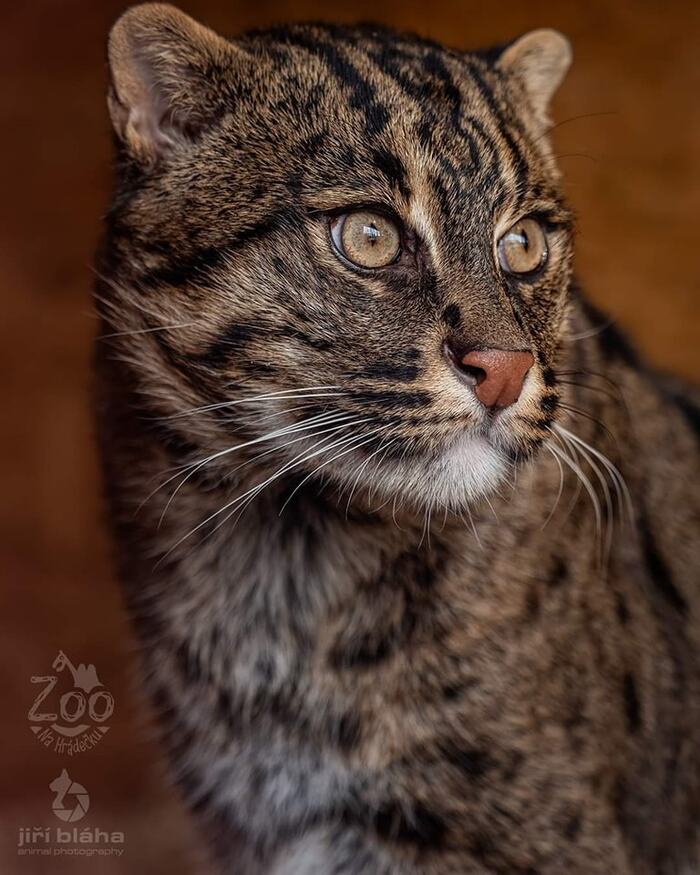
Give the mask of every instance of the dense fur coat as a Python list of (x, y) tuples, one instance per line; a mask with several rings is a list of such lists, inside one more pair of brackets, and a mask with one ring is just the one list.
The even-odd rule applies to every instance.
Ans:
[[(117, 178), (100, 259), (96, 299), (103, 326), (96, 348), (98, 413), (105, 478), (126, 600), (141, 640), (147, 689), (156, 704), (175, 776), (224, 873), (283, 875), (441, 873), (649, 875), (700, 871), (700, 744), (698, 407), (688, 391), (651, 373), (571, 284), (572, 229), (547, 138), (547, 103), (570, 63), (567, 42), (554, 32), (538, 31), (495, 51), (465, 54), (379, 28), (297, 25), (226, 41), (170, 7), (146, 4), (125, 14), (110, 36), (110, 110), (117, 137)], [(448, 349), (528, 350), (534, 358), (517, 402), (493, 413), (444, 353)], [(380, 270), (364, 270), (341, 256), (329, 231), (339, 214), (358, 209), (380, 211), (401, 238), (400, 254)], [(546, 237), (548, 259), (527, 275), (512, 276), (499, 265), (499, 242), (517, 220), (533, 216)]]

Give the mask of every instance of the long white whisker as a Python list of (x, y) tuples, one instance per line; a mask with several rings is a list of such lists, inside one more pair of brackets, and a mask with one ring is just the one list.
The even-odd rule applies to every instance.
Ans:
[(495, 510), (492, 503), (487, 495), (483, 495), (492, 513), (497, 524), (500, 524), (500, 521), (498, 515)]
[(242, 468), (254, 463), (267, 456), (277, 452), (298, 442), (312, 440), (321, 435), (351, 427), (356, 423), (352, 420), (347, 422), (343, 422), (340, 426), (334, 425), (320, 429), (310, 434), (305, 433), (300, 436), (281, 444), (277, 444), (271, 448), (264, 451), (239, 464), (230, 471), (231, 475)]
[[(219, 515), (228, 511), (236, 506), (251, 495), (259, 491), (280, 477), (289, 470), (316, 456), (327, 448), (322, 447), (308, 454), (301, 453), (261, 483), (254, 486), (239, 496), (235, 498), (210, 515), (178, 540), (158, 562), (161, 562), (184, 541)], [(358, 420), (355, 424), (371, 421), (370, 417)], [(226, 522), (227, 517), (222, 522)]]
[(565, 434), (575, 443), (584, 448), (599, 460), (607, 470), (616, 486), (621, 514), (623, 510), (623, 498), (625, 508), (629, 516), (630, 521), (634, 521), (634, 513), (633, 504), (630, 492), (624, 477), (618, 468), (605, 455), (578, 436), (564, 427), (554, 424), (554, 429), (559, 432)]
[(562, 465), (560, 460), (552, 450), (549, 444), (545, 444), (546, 449), (548, 450), (554, 459), (558, 467), (560, 476), (558, 492), (553, 506), (550, 512), (540, 530), (544, 530), (553, 517), (562, 495), (564, 486), (564, 474)]
[(274, 412), (261, 415), (257, 413), (243, 414), (238, 414), (227, 421), (238, 424), (251, 424), (255, 425), (302, 410), (317, 406), (310, 403), (308, 404), (302, 404), (289, 408), (283, 408)]
[[(365, 445), (374, 439), (374, 435), (379, 432), (389, 427), (387, 426), (381, 426), (381, 427), (354, 437), (355, 441), (360, 441), (359, 443), (355, 443), (340, 453), (335, 455), (330, 459), (323, 462), (301, 480), (287, 498), (279, 511), (280, 516), (298, 490), (313, 476), (320, 470), (337, 459), (358, 448)], [(354, 439), (352, 437), (338, 442), (335, 446), (342, 445)]]
[[(296, 432), (307, 431), (317, 426), (352, 418), (352, 414), (336, 413), (326, 413), (284, 427), (255, 438), (217, 452), (205, 458), (187, 465), (185, 470), (190, 469), (172, 495), (161, 516), (161, 521), (173, 499), (182, 486), (204, 466), (226, 455), (257, 444)], [(139, 508), (149, 501), (152, 496), (185, 472), (179, 470), (156, 488), (144, 499)]]
[(162, 326), (131, 330), (112, 332), (100, 335), (97, 340), (101, 340), (125, 336), (132, 336), (180, 329), (181, 328), (192, 327), (200, 323), (197, 321), (192, 321)]
[[(479, 537), (473, 518), (471, 511), (468, 504), (465, 504), (465, 509), (468, 515), (469, 519), (469, 524), (471, 528), (478, 545), (483, 551), (483, 545)], [(462, 509), (458, 513), (463, 522), (467, 527), (467, 522), (463, 515)]]
[[(387, 440), (385, 437), (381, 442), (379, 448), (368, 456), (358, 468), (356, 475), (352, 484), (346, 506), (345, 514), (347, 519), (351, 502), (362, 475), (364, 471), (373, 458), (374, 458), (384, 449), (384, 453), (382, 459), (378, 460), (375, 469), (378, 469), (379, 465), (392, 445), (396, 443), (398, 439), (391, 439), (387, 445)], [(369, 500), (371, 503), (371, 490)]]
[(235, 399), (228, 401), (193, 408), (163, 417), (164, 420), (173, 420), (190, 416), (199, 413), (207, 412), (236, 406), (271, 400), (304, 400), (312, 398), (338, 397), (342, 392), (317, 392), (311, 393), (310, 389), (325, 389), (333, 387), (309, 387), (308, 389), (288, 390)]
[[(210, 533), (212, 535), (236, 513), (236, 524), (247, 508), (261, 493), (265, 488), (278, 479), (290, 466), (289, 464), (284, 466), (262, 482), (255, 485), (228, 504), (229, 510)], [(302, 460), (303, 453), (299, 454), (292, 462), (291, 467), (295, 464), (300, 464), (305, 460), (334, 447), (339, 443), (336, 439), (336, 433), (346, 427), (357, 423), (350, 423), (328, 430), (334, 433), (325, 438), (312, 444), (311, 449), (315, 450), (320, 447), (316, 452), (307, 454)], [(224, 507), (211, 516), (210, 519), (228, 508)], [(315, 435), (305, 437), (312, 439)], [(359, 423), (367, 420), (358, 420)]]
[(591, 500), (595, 516), (597, 538), (601, 538), (602, 524), (601, 511), (599, 503), (598, 496), (589, 479), (581, 467), (575, 460), (571, 458), (559, 447), (551, 444), (550, 448), (554, 454), (558, 456), (561, 461), (574, 472), (584, 487)]
[(583, 447), (577, 444), (566, 435), (562, 433), (560, 436), (567, 442), (571, 449), (572, 454), (586, 462), (600, 484), (602, 490), (605, 503), (605, 530), (604, 551), (603, 555), (606, 561), (609, 557), (612, 545), (613, 527), (614, 519), (613, 521), (614, 510), (608, 480), (596, 462), (595, 458)]
[[(370, 504), (370, 513), (377, 512), (387, 505), (391, 501), (392, 495), (389, 493), (385, 501), (375, 508), (371, 508), (371, 498), (375, 484), (372, 483), (370, 477), (370, 486), (368, 496), (368, 504)], [(396, 443), (397, 439), (389, 441), (379, 459), (376, 460), (374, 468), (376, 480), (379, 470), (379, 469), (392, 445)]]
[(363, 472), (372, 458), (373, 458), (380, 452), (384, 445), (386, 438), (380, 443), (380, 447), (366, 458), (363, 462), (359, 463), (356, 470), (354, 480), (339, 493), (338, 502), (341, 502), (345, 490), (349, 488), (349, 496), (346, 505), (345, 515), (348, 516), (350, 504), (353, 496)]
[[(233, 515), (233, 513), (238, 512), (238, 519), (243, 514), (248, 506), (266, 487), (279, 478), (285, 469), (283, 469), (277, 472), (273, 477), (254, 487), (250, 494), (246, 497), (242, 504), (232, 510), (216, 528), (217, 528)], [(340, 446), (359, 439), (356, 435), (347, 436), (337, 439), (334, 435), (322, 442), (317, 442), (312, 445), (312, 449), (316, 449), (321, 443), (325, 444), (318, 451), (308, 455), (303, 461), (317, 455), (322, 452), (326, 452)], [(308, 477), (298, 484), (279, 512), (280, 514), (294, 493), (301, 487)], [(340, 426), (335, 431), (341, 431)], [(351, 423), (352, 426), (357, 423)]]
[(404, 532), (405, 531), (398, 523), (396, 516), (397, 507), (396, 506), (397, 499), (399, 498), (398, 491), (394, 492), (394, 497), (392, 505), (392, 519), (396, 528), (400, 531)]

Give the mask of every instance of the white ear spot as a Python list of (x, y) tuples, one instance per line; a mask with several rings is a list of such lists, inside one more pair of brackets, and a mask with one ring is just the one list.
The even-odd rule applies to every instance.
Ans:
[(538, 29), (525, 34), (507, 47), (498, 59), (497, 65), (502, 71), (519, 79), (526, 91), (533, 111), (539, 122), (544, 125), (549, 125), (548, 109), (551, 99), (570, 67), (573, 55), (569, 41), (559, 31), (548, 29)]

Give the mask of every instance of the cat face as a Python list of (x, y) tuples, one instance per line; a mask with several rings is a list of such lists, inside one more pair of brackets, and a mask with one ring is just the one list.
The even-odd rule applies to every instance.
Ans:
[[(571, 256), (571, 228), (546, 137), (547, 103), (569, 64), (568, 43), (552, 31), (533, 32), (500, 52), (467, 55), (381, 29), (298, 25), (227, 42), (170, 7), (145, 5), (131, 10), (117, 23), (110, 39), (111, 83), (110, 108), (119, 144), (119, 174), (103, 263), (103, 312), (114, 330), (123, 332), (122, 350), (153, 409), (205, 456), (245, 442), (272, 471), (328, 477), (346, 488), (366, 488), (419, 505), (456, 507), (497, 487), (515, 461), (531, 456), (547, 436), (559, 401), (553, 367), (563, 332)], [(211, 465), (234, 468), (239, 458), (222, 453)]]

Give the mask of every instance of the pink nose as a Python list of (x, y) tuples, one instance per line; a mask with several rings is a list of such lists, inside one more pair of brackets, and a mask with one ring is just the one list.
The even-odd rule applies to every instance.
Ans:
[(526, 375), (534, 363), (533, 355), (529, 352), (492, 349), (471, 351), (456, 363), (460, 370), (473, 379), (473, 391), (486, 408), (504, 408), (514, 403), (520, 396)]

